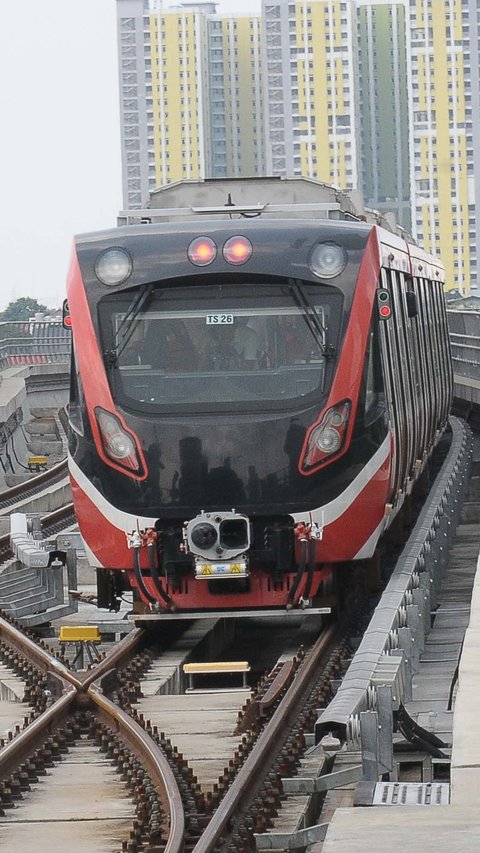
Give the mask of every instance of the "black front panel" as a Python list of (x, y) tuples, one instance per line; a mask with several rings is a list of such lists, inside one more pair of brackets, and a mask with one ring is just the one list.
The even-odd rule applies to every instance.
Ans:
[(301, 475), (297, 468), (306, 430), (317, 416), (317, 407), (296, 414), (248, 417), (240, 416), (219, 419), (208, 415), (191, 418), (140, 418), (125, 414), (129, 425), (140, 438), (149, 470), (148, 479), (138, 482), (106, 465), (98, 458), (87, 426), (84, 437), (72, 431), (70, 450), (75, 460), (110, 503), (129, 513), (176, 518), (191, 517), (203, 509), (232, 509), (249, 514), (291, 513), (310, 510), (336, 498), (369, 460), (386, 435), (384, 407), (380, 406), (366, 424), (363, 412), (359, 411), (351, 444), (345, 456), (311, 476)]
[[(260, 515), (307, 511), (333, 499), (347, 486), (385, 436), (385, 422), (382, 412), (367, 423), (363, 390), (350, 448), (344, 457), (310, 476), (301, 475), (298, 468), (305, 435), (326, 405), (351, 308), (357, 275), (369, 227), (326, 222), (258, 223), (240, 221), (229, 225), (212, 223), (126, 229), (81, 239), (78, 246), (80, 267), (115, 406), (141, 443), (149, 473), (146, 481), (137, 481), (101, 461), (96, 454), (89, 425), (84, 423), (85, 435), (72, 434), (71, 454), (109, 502), (128, 512), (168, 518), (187, 518), (211, 507)], [(95, 257), (109, 246), (124, 246), (132, 256), (133, 270), (130, 280), (119, 287), (103, 287), (94, 276)], [(347, 262), (344, 272), (330, 280), (319, 280), (309, 268), (309, 258), (320, 239), (343, 245)], [(222, 258), (220, 247), (234, 233), (248, 233), (253, 247), (252, 257), (237, 271)], [(193, 267), (187, 256), (187, 247), (198, 233), (208, 233), (219, 246), (218, 255), (207, 269)]]

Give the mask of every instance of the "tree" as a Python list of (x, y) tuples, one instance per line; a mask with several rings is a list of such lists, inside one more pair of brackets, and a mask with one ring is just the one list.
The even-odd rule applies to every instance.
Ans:
[(14, 301), (9, 303), (6, 309), (2, 312), (0, 312), (0, 321), (23, 321), (28, 320), (35, 315), (36, 312), (44, 313), (48, 311), (47, 307), (38, 303), (36, 299), (29, 297), (22, 297)]

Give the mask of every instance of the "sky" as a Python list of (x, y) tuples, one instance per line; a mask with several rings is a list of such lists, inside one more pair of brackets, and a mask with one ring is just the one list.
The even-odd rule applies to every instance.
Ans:
[[(2, 0), (0, 24), (0, 229), (1, 284), (0, 289), (0, 310), (20, 297), (28, 296), (49, 307), (59, 307), (65, 296), (65, 282), (74, 234), (114, 226), (122, 202), (115, 0)], [(218, 11), (259, 11), (259, 0), (222, 0), (217, 7)]]

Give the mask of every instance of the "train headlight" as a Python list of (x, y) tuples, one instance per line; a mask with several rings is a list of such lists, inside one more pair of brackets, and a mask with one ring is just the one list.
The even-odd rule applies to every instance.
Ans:
[(347, 263), (347, 255), (344, 247), (332, 242), (321, 242), (316, 245), (313, 250), (310, 257), (310, 267), (313, 273), (320, 278), (324, 279), (328, 279), (336, 277), (343, 271)]
[(114, 456), (117, 459), (122, 460), (132, 455), (135, 451), (135, 445), (131, 438), (126, 433), (117, 433), (108, 438), (107, 444), (110, 455)]
[(336, 452), (341, 445), (341, 437), (336, 428), (330, 426), (322, 430), (316, 435), (315, 439), (317, 447), (325, 454), (330, 454)]
[(140, 467), (138, 458), (136, 445), (132, 436), (124, 429), (116, 416), (102, 409), (96, 409), (95, 413), (104, 450), (109, 458), (123, 467), (135, 471)]
[(95, 274), (101, 283), (111, 286), (120, 284), (124, 282), (130, 277), (133, 267), (132, 259), (127, 251), (121, 248), (112, 248), (106, 250), (99, 255), (95, 263)]
[(319, 423), (313, 425), (307, 435), (300, 462), (301, 473), (308, 474), (312, 473), (324, 463), (339, 453), (345, 445), (351, 405), (349, 401), (344, 401), (326, 410)]

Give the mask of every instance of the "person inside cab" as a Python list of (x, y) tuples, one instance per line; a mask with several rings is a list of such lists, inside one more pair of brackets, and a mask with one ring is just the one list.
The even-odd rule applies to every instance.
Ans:
[(247, 316), (242, 316), (235, 319), (233, 344), (241, 359), (242, 366), (249, 370), (257, 368), (262, 354), (259, 334), (250, 324), (250, 318)]

